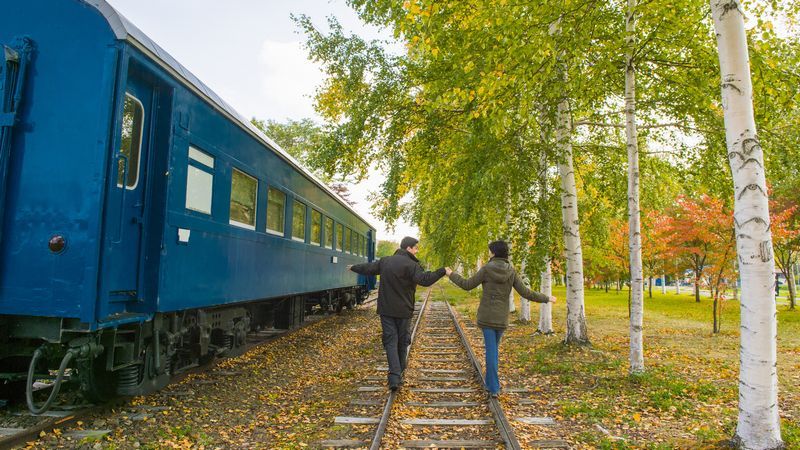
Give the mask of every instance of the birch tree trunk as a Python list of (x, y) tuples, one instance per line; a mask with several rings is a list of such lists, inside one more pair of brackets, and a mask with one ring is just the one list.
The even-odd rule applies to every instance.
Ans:
[[(531, 318), (530, 311), (530, 302), (524, 298), (520, 297), (520, 319), (526, 322), (530, 322)], [(528, 279), (526, 273), (526, 261), (527, 260), (523, 259), (521, 265), (521, 272), (520, 276), (524, 281), (526, 285), (529, 285)]]
[(790, 266), (788, 283), (789, 295), (789, 303), (790, 309), (795, 309), (796, 297), (796, 289), (794, 268)]
[(676, 286), (675, 284), (676, 290), (676, 295), (680, 295), (681, 294), (680, 283), (680, 279), (678, 275), (676, 275), (676, 281), (675, 279)]
[(721, 90), (728, 155), (734, 183), (734, 218), (738, 258), (742, 284), (740, 311), (741, 315), (739, 393), (739, 413), (734, 441), (743, 449), (777, 449), (783, 447), (778, 409), (776, 341), (777, 330), (774, 285), (774, 262), (763, 154), (756, 132), (752, 100), (752, 88), (742, 6), (739, 0), (710, 0), (717, 40), (721, 73)]
[[(547, 335), (554, 333), (552, 326), (552, 303), (541, 303), (540, 306), (539, 320), (537, 332)], [(541, 293), (548, 296), (552, 296), (552, 279), (551, 264), (548, 257), (545, 262), (545, 269), (541, 273)]]
[(561, 182), (562, 221), (565, 244), (567, 308), (567, 321), (565, 343), (570, 344), (585, 344), (589, 343), (586, 326), (584, 303), (584, 286), (582, 252), (579, 225), (577, 190), (573, 165), (571, 138), (571, 124), (569, 106), (567, 99), (562, 99), (558, 105), (558, 114), (556, 130), (556, 139), (559, 152), (559, 162), (558, 166)]
[(661, 285), (661, 291), (662, 295), (665, 294), (666, 294), (666, 275), (664, 274), (662, 274), (661, 279), (662, 280)]
[[(640, 373), (644, 371), (643, 346), (643, 310), (644, 306), (643, 283), (639, 190), (639, 173), (638, 136), (636, 121), (635, 80), (635, 72), (634, 63), (636, 12), (637, 0), (628, 0), (627, 4), (626, 25), (626, 58), (625, 81), (625, 102), (626, 130), (628, 161), (628, 208), (629, 230), (629, 248), (631, 283), (630, 318), (630, 373)], [(652, 278), (649, 290), (652, 296)]]

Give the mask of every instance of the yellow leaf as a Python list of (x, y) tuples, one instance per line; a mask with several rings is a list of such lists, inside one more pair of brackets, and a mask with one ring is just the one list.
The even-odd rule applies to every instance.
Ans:
[(635, 422), (637, 422), (637, 423), (641, 421), (641, 415), (638, 413), (634, 413), (632, 417)]

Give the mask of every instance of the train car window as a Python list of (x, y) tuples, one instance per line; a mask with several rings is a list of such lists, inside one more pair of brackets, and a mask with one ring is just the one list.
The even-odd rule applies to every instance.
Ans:
[(344, 250), (344, 230), (343, 225), (339, 223), (339, 224), (336, 225), (337, 243), (337, 248), (338, 250), (343, 252)]
[(258, 183), (257, 179), (239, 170), (234, 168), (232, 174), (231, 198), (230, 203), (230, 224), (249, 229), (255, 230), (255, 226), (257, 195)]
[(320, 212), (316, 210), (312, 209), (311, 215), (312, 220), (310, 240), (312, 244), (317, 245), (321, 245), (322, 221), (322, 216)]
[(293, 205), (292, 220), (292, 239), (295, 240), (304, 242), (306, 234), (306, 205), (296, 200), (295, 200)]
[(333, 220), (327, 217), (324, 217), (325, 237), (324, 235), (325, 243), (324, 247), (332, 249), (333, 247)]
[(284, 235), (285, 221), (285, 216), (286, 194), (279, 190), (271, 187), (268, 189), (267, 216), (267, 223), (266, 227), (268, 232), (273, 234)]
[(359, 256), (363, 256), (363, 247), (364, 237), (361, 235), (359, 235), (358, 244), (358, 254)]
[(190, 145), (188, 155), (191, 161), (194, 161), (203, 165), (211, 169), (215, 168), (214, 167), (214, 157), (211, 156), (191, 146)]
[(129, 93), (126, 93), (124, 101), (120, 137), (120, 145), (118, 161), (117, 160), (118, 167), (117, 186), (132, 190), (136, 188), (139, 176), (140, 154), (143, 129), (144, 116), (145, 112), (142, 103), (135, 97)]
[(188, 154), (189, 158), (187, 173), (186, 199), (185, 206), (187, 209), (207, 214), (211, 214), (211, 207), (213, 187), (213, 179), (214, 157), (211, 156), (195, 148), (190, 146)]
[(346, 227), (344, 236), (345, 238), (344, 250), (348, 253), (352, 253), (352, 232), (353, 231)]

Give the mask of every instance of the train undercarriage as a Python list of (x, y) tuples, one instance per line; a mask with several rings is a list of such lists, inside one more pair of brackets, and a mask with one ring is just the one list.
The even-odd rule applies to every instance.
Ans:
[(168, 384), (173, 376), (219, 357), (237, 356), (246, 349), (247, 333), (268, 330), (287, 330), (300, 326), (307, 315), (315, 310), (340, 312), (344, 307), (353, 307), (366, 299), (367, 291), (361, 286), (261, 301), (156, 314), (151, 320), (92, 331), (82, 330), (79, 322), (69, 319), (11, 316), (0, 316), (0, 399), (20, 402), (24, 397), (32, 413), (41, 414), (52, 406), (62, 386), (76, 387), (89, 402), (101, 402), (119, 395), (126, 396), (143, 395), (159, 390)]

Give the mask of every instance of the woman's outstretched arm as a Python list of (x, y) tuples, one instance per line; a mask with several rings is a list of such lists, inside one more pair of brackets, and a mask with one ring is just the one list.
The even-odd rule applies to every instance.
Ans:
[(515, 273), (513, 287), (518, 292), (520, 296), (534, 302), (543, 303), (547, 303), (551, 300), (549, 296), (534, 291), (527, 287), (519, 275)]
[(471, 277), (467, 279), (464, 278), (460, 275), (454, 272), (449, 275), (450, 280), (455, 284), (461, 288), (468, 291), (476, 287), (481, 284), (484, 280), (485, 272), (484, 267), (480, 268), (476, 274)]

